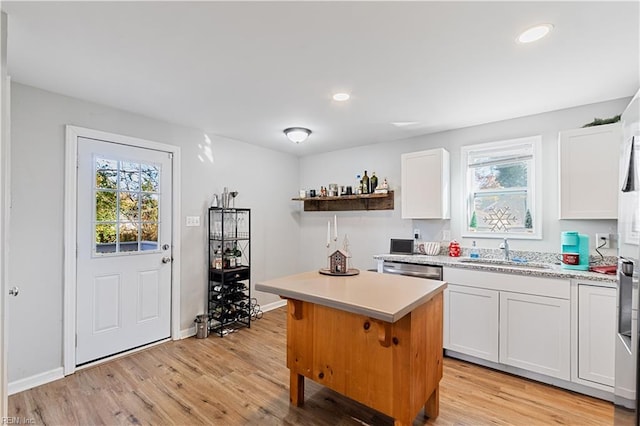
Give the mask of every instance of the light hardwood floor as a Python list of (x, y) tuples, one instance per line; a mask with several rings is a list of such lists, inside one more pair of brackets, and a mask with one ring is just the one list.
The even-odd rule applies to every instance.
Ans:
[[(267, 313), (249, 329), (244, 329), (221, 339), (215, 336), (204, 339), (191, 338), (163, 344), (138, 353), (83, 370), (63, 379), (9, 397), (9, 414), (20, 418), (33, 419), (37, 425), (151, 424), (200, 425), (393, 425), (392, 419), (348, 399), (307, 379), (304, 408), (290, 407), (288, 394), (289, 374), (285, 365), (286, 343), (286, 310), (281, 308)], [(440, 415), (436, 420), (424, 419), (420, 412), (413, 425), (613, 425), (613, 409), (610, 403), (459, 361), (445, 358), (444, 373), (440, 389)]]

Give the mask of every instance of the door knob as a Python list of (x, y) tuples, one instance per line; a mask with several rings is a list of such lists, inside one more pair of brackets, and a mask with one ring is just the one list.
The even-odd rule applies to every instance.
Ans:
[(9, 289), (9, 295), (12, 296), (18, 296), (19, 292), (19, 288), (16, 286), (15, 286)]
[(169, 257), (163, 257), (162, 259), (162, 263), (167, 264), (165, 263), (169, 263), (171, 262), (171, 258)]

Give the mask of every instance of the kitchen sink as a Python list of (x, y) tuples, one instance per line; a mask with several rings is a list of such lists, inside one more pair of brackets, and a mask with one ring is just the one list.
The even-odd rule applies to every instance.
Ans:
[(480, 265), (493, 266), (502, 266), (520, 268), (547, 269), (552, 269), (554, 265), (543, 263), (531, 262), (527, 262), (507, 260), (497, 259), (475, 258), (461, 258), (459, 261), (462, 263), (471, 263)]

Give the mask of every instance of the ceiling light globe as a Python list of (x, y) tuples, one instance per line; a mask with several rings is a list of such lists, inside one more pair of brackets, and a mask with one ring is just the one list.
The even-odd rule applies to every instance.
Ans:
[(288, 128), (284, 130), (284, 132), (288, 139), (293, 142), (298, 143), (302, 142), (307, 139), (310, 134), (312, 133), (310, 129), (299, 127), (291, 127), (293, 128)]
[(530, 43), (539, 40), (549, 34), (553, 28), (553, 24), (541, 24), (532, 27), (524, 31), (518, 36), (517, 41), (520, 43)]

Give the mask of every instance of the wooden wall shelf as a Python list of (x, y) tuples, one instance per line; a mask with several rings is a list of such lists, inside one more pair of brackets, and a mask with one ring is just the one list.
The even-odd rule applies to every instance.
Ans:
[(354, 195), (327, 197), (319, 197), (291, 198), (295, 201), (303, 201), (304, 205), (304, 211), (334, 211), (357, 210), (394, 210), (394, 191), (390, 191), (386, 194), (376, 194)]

